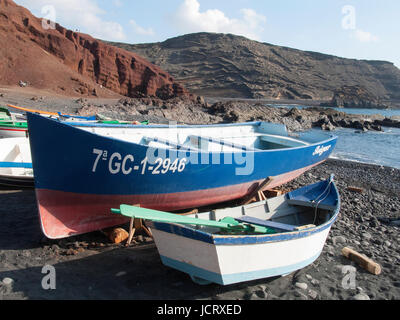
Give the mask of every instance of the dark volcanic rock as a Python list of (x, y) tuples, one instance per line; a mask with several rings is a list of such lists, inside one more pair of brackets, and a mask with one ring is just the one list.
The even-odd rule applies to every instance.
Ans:
[(330, 104), (331, 107), (346, 108), (387, 108), (388, 106), (384, 104), (373, 94), (361, 86), (344, 86), (334, 92), (334, 96)]
[(99, 91), (104, 87), (116, 93), (132, 97), (151, 96), (167, 99), (179, 96), (189, 95), (185, 88), (179, 84), (166, 72), (134, 53), (106, 44), (87, 35), (68, 30), (55, 23), (55, 29), (43, 29), (42, 24), (42, 19), (36, 18), (26, 9), (17, 5), (11, 0), (0, 0), (0, 56), (1, 60), (0, 73), (1, 84), (16, 85), (21, 78), (32, 86), (43, 89), (60, 90), (68, 92), (69, 87), (74, 87), (71, 93), (97, 96)]
[(149, 98), (133, 99), (123, 98), (115, 105), (104, 105), (98, 106), (85, 104), (79, 111), (79, 115), (101, 114), (111, 118), (118, 118), (131, 121), (136, 120), (148, 120), (154, 123), (167, 123), (171, 121), (188, 124), (205, 124), (262, 121), (285, 124), (291, 132), (307, 130), (316, 127), (326, 130), (331, 131), (338, 127), (353, 128), (362, 131), (374, 130), (381, 131), (383, 123), (389, 126), (400, 126), (400, 121), (393, 119), (376, 119), (375, 116), (351, 115), (328, 108), (314, 107), (302, 109), (293, 108), (291, 109), (268, 106), (258, 103), (250, 103), (242, 101), (221, 101), (210, 105), (185, 97), (181, 97), (164, 101)]
[(243, 37), (226, 34), (196, 33), (170, 39), (160, 43), (133, 45), (114, 43), (115, 45), (139, 54), (168, 71), (194, 93), (207, 96), (237, 98), (259, 98), (331, 100), (335, 90), (345, 85), (361, 85), (375, 96), (384, 100), (400, 100), (400, 70), (390, 62), (347, 59), (313, 52), (309, 52), (253, 41)]

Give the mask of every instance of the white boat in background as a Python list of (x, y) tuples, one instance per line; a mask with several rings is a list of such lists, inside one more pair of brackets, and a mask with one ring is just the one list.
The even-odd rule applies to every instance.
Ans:
[(30, 148), (29, 139), (25, 137), (26, 138), (12, 138), (0, 139), (0, 186), (4, 187), (23, 188), (34, 188), (34, 181)]
[(26, 121), (26, 116), (20, 113), (13, 113), (9, 111), (9, 109), (0, 106), (0, 121), (10, 121), (8, 120), (17, 121)]
[(121, 205), (120, 210), (113, 209), (112, 212), (129, 217), (150, 220), (150, 227), (163, 264), (188, 274), (197, 283), (202, 284), (215, 283), (224, 285), (289, 274), (311, 264), (320, 256), (330, 230), (339, 215), (340, 205), (339, 193), (331, 175), (329, 180), (310, 185), (281, 196), (257, 203), (187, 216), (179, 216), (132, 206)]

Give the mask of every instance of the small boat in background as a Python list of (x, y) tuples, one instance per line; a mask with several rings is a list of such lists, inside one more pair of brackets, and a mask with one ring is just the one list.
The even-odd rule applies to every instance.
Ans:
[(25, 121), (3, 120), (2, 120), (0, 120), (0, 139), (9, 138), (27, 137), (27, 129), (28, 131), (27, 122)]
[(19, 111), (23, 111), (23, 112), (39, 114), (43, 116), (50, 117), (64, 121), (70, 121), (68, 122), (79, 121), (97, 121), (97, 120), (96, 116), (87, 116), (89, 117), (81, 116), (64, 114), (60, 112), (52, 112), (40, 110), (17, 106), (9, 104), (7, 106), (11, 108), (13, 108)]
[(22, 114), (18, 113), (11, 113), (8, 108), (2, 107), (0, 105), (0, 121), (12, 121), (10, 120), (17, 121), (26, 121), (26, 117)]
[(27, 137), (27, 125), (26, 118), (21, 114), (16, 113), (12, 113), (6, 108), (0, 106), (0, 139), (7, 138)]
[(21, 188), (34, 188), (34, 181), (30, 148), (29, 139), (25, 137), (26, 138), (16, 138), (0, 139), (0, 186), (4, 187)]
[(65, 123), (46, 118), (29, 112), (27, 115), (37, 198), (43, 232), (48, 238), (57, 239), (90, 232), (125, 223), (126, 219), (111, 214), (110, 209), (123, 203), (138, 204), (146, 208), (167, 211), (196, 208), (246, 197), (269, 176), (273, 179), (264, 189), (272, 189), (294, 179), (327, 159), (335, 147), (337, 140), (335, 136), (322, 133), (312, 133), (301, 139), (289, 135), (284, 125), (261, 122), (237, 124), (167, 126), (163, 125), (112, 125), (93, 123)]
[(339, 215), (340, 207), (340, 196), (332, 176), (327, 180), (301, 188), (285, 195), (244, 206), (223, 209), (186, 216), (181, 216), (122, 204), (119, 210), (113, 209), (112, 212), (127, 217), (147, 220), (152, 233), (163, 264), (188, 274), (198, 284), (215, 283), (225, 285), (288, 274), (308, 266), (320, 256), (331, 228)]
[[(129, 121), (106, 119), (99, 119), (98, 121), (96, 116), (84, 117), (85, 116), (69, 115), (63, 114), (59, 112), (50, 112), (26, 108), (10, 105), (7, 106), (15, 108), (21, 111), (37, 113), (38, 114), (74, 125), (76, 123), (88, 123), (86, 124), (94, 123), (110, 125), (123, 125), (127, 124), (144, 125), (148, 124), (148, 121), (141, 122), (133, 121)], [(12, 113), (6, 108), (0, 107), (0, 139), (7, 138), (27, 137), (28, 126), (25, 115)]]

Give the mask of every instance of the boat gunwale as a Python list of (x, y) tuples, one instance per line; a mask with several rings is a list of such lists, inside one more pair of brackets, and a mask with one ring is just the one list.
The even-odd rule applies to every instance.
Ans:
[[(89, 127), (110, 128), (117, 128), (121, 129), (128, 128), (139, 129), (166, 128), (171, 128), (167, 125), (115, 125), (93, 124), (87, 124), (76, 122), (61, 122), (61, 121), (40, 116), (41, 117), (47, 120), (56, 122), (58, 125), (65, 126), (73, 130), (78, 130), (83, 134), (94, 135), (100, 138), (112, 141), (117, 141), (130, 144), (134, 146), (149, 148), (154, 148), (147, 145), (124, 140), (118, 138), (102, 135), (98, 133), (87, 131), (79, 127), (91, 128)], [(246, 152), (251, 153), (279, 152), (293, 150), (297, 150), (316, 147), (319, 145), (330, 143), (338, 140), (338, 136), (330, 134), (325, 134), (327, 139), (306, 145), (295, 147), (282, 148), (278, 149), (259, 150), (251, 149), (245, 149), (232, 152), (233, 151), (219, 151), (221, 152), (213, 151), (209, 152), (200, 150), (194, 152), (201, 154), (233, 154)], [(213, 128), (221, 126), (222, 127), (235, 127), (260, 125), (265, 122), (249, 122), (247, 123), (234, 124), (200, 125), (181, 125), (173, 128)], [(173, 151), (182, 152), (182, 150), (175, 148), (171, 148), (157, 147), (157, 149), (168, 151)], [(264, 123), (270, 123), (269, 121)]]

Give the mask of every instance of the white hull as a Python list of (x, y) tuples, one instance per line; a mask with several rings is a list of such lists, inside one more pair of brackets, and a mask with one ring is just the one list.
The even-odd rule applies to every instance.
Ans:
[(278, 276), (296, 271), (314, 262), (320, 256), (330, 230), (330, 228), (311, 236), (294, 240), (270, 243), (241, 245), (214, 245), (195, 240), (185, 238), (172, 234), (153, 229), (152, 230), (159, 253), (164, 264), (190, 274), (191, 276), (225, 285), (257, 279)]
[(285, 275), (308, 266), (320, 256), (331, 228), (339, 215), (340, 207), (340, 196), (331, 176), (330, 180), (304, 187), (282, 196), (248, 205), (211, 211), (189, 216), (203, 220), (218, 221), (228, 217), (273, 228), (276, 232), (244, 235), (223, 233), (217, 228), (203, 226), (199, 227), (170, 224), (154, 221), (149, 223), (162, 261), (166, 265), (186, 273), (199, 283), (212, 282), (225, 285), (265, 278)]
[(11, 138), (19, 138), (26, 137), (26, 132), (28, 131), (22, 130), (10, 130), (9, 128), (1, 127), (0, 125), (0, 139)]
[(26, 187), (33, 185), (33, 177), (32, 162), (29, 142), (29, 138), (8, 138), (0, 140), (0, 185), (6, 186), (17, 187), (19, 186)]

